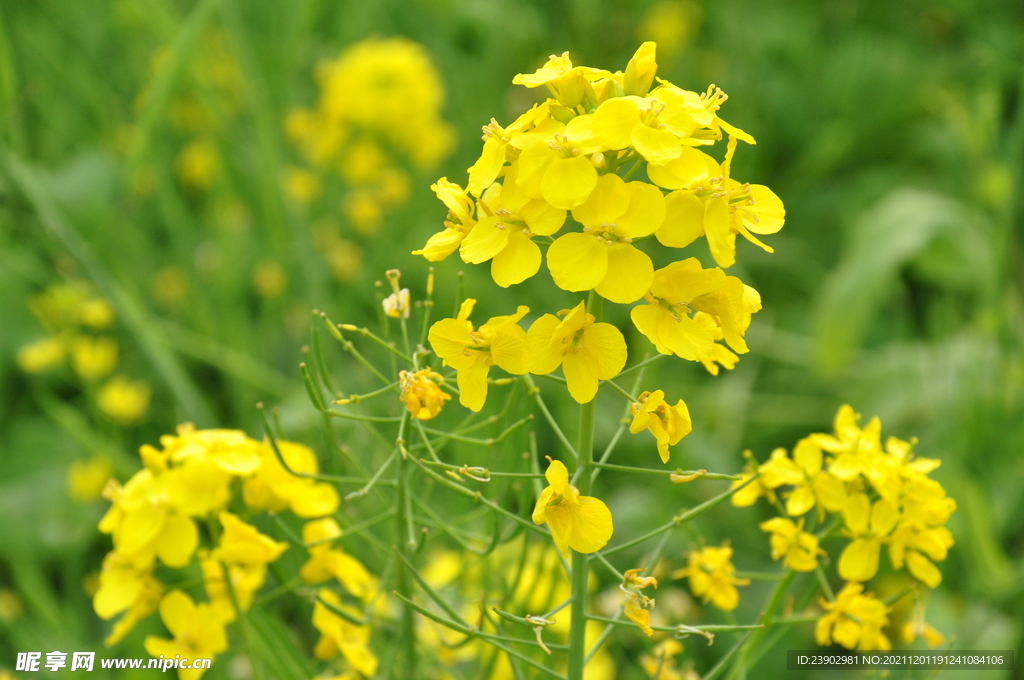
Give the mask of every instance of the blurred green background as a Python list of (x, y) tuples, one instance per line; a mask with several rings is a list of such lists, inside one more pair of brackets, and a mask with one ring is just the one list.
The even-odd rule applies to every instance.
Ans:
[[(697, 92), (714, 83), (730, 94), (722, 115), (759, 140), (737, 154), (733, 175), (773, 188), (789, 212), (771, 256), (744, 242), (734, 272), (761, 292), (764, 307), (749, 329), (750, 352), (733, 371), (712, 379), (700, 366), (665, 360), (658, 368), (659, 387), (689, 403), (695, 431), (676, 448), (674, 465), (738, 471), (748, 447), (759, 459), (813, 431), (827, 431), (840, 403), (882, 418), (885, 434), (920, 438), (919, 453), (944, 461), (934, 476), (960, 504), (949, 525), (958, 543), (942, 567), (945, 581), (928, 600), (928, 620), (964, 649), (1024, 649), (1024, 216), (1024, 5), (1008, 0), (800, 1), (450, 0), (405, 1), (141, 0), (0, 0), (0, 669), (12, 668), (17, 650), (101, 650), (108, 627), (93, 614), (86, 589), (110, 542), (94, 530), (106, 502), (73, 500), (66, 487), (69, 465), (99, 454), (123, 482), (138, 466), (135, 449), (184, 421), (261, 433), (254, 402), (279, 403), (285, 427), (297, 438), (317, 442), (319, 422), (307, 401), (297, 370), (313, 307), (337, 320), (367, 325), (377, 318), (373, 282), (399, 267), (415, 297), (422, 296), (427, 263), (408, 254), (441, 226), (445, 211), (428, 189), (437, 176), (461, 182), (480, 149), (479, 127), (493, 117), (506, 124), (535, 100), (511, 78), (540, 66), (548, 54), (570, 50), (575, 63), (620, 70), (642, 40), (658, 40), (659, 75)], [(412, 170), (411, 197), (369, 237), (348, 223), (333, 185), (308, 206), (289, 199), (282, 180), (302, 159), (284, 135), (288, 111), (316, 103), (315, 66), (368, 36), (406, 36), (428, 49), (447, 90), (443, 114), (458, 135), (455, 151), (434, 171)], [(153, 388), (147, 416), (129, 428), (109, 421), (68, 368), (28, 376), (14, 361), (19, 348), (46, 335), (28, 306), (32, 296), (61, 281), (82, 281), (114, 304), (121, 372)], [(451, 259), (437, 265), (439, 309), (454, 301), (455, 272), (465, 269), (467, 295), (481, 298), (485, 314), (503, 314), (520, 303), (549, 312), (576, 299), (538, 279), (508, 290), (496, 289), (485, 269)], [(681, 485), (653, 498), (635, 477), (601, 479), (620, 536), (638, 533), (716, 492), (709, 486)], [(764, 506), (719, 509), (696, 523), (710, 544), (731, 538), (740, 570), (771, 568), (766, 538), (756, 527), (769, 514)], [(810, 626), (794, 629), (763, 660), (756, 677), (783, 676), (784, 650), (813, 647)], [(643, 677), (635, 663), (644, 642), (624, 634), (612, 650), (625, 678)], [(600, 400), (598, 447), (609, 438), (622, 411), (614, 395)], [(653, 442), (634, 436), (615, 455), (624, 464), (649, 464)], [(737, 620), (754, 619), (769, 583), (744, 588)], [(141, 655), (141, 638), (161, 628), (151, 619), (110, 654)], [(687, 642), (700, 672), (710, 667), (718, 650)], [(667, 552), (677, 566), (695, 536), (678, 534)], [(217, 662), (207, 678), (245, 677), (245, 667)], [(329, 359), (338, 374), (349, 371), (343, 352)], [(635, 329), (627, 337), (638, 352), (650, 351)], [(558, 402), (559, 413), (574, 421), (570, 403)], [(538, 424), (542, 447), (555, 440)]]

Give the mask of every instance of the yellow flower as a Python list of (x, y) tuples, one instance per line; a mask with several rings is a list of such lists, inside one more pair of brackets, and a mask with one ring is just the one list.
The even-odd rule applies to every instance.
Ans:
[[(159, 605), (160, 616), (167, 628), (174, 636), (172, 640), (147, 635), (144, 646), (148, 654), (153, 657), (174, 658), (178, 656), (189, 659), (205, 658), (212, 659), (218, 653), (227, 650), (227, 640), (223, 625), (217, 618), (210, 604), (204, 603), (196, 605), (188, 595), (179, 590), (174, 590), (164, 596)], [(178, 670), (179, 680), (198, 680), (205, 673), (205, 669), (190, 669)]]
[(283, 181), (285, 194), (292, 200), (299, 204), (306, 205), (319, 195), (322, 189), (319, 177), (312, 172), (304, 168), (289, 165), (285, 170)]
[(408, 319), (411, 313), (409, 289), (405, 288), (393, 293), (382, 301), (382, 305), (386, 316), (393, 318), (403, 318)]
[(112, 535), (115, 551), (136, 565), (149, 567), (156, 556), (169, 567), (182, 567), (188, 564), (198, 544), (198, 532), (194, 523), (177, 505), (168, 475), (155, 474), (146, 468), (138, 472), (122, 487), (113, 482), (104, 493), (114, 502), (100, 522), (99, 531)]
[(517, 182), (528, 198), (542, 199), (555, 208), (570, 210), (583, 204), (598, 184), (598, 172), (589, 156), (601, 150), (601, 146), (593, 137), (593, 116), (583, 115), (573, 118), (564, 127), (560, 124), (550, 134), (531, 137), (530, 142), (521, 152), (518, 159), (519, 171)]
[(412, 416), (421, 420), (428, 420), (434, 418), (440, 413), (445, 401), (450, 400), (451, 396), (443, 391), (440, 386), (444, 384), (444, 380), (441, 375), (428, 368), (413, 373), (406, 371), (401, 371), (399, 375), (400, 391), (400, 398)]
[(847, 493), (844, 484), (830, 472), (822, 470), (822, 450), (813, 437), (806, 437), (798, 442), (793, 451), (793, 460), (803, 473), (803, 479), (794, 483), (795, 488), (786, 495), (786, 512), (792, 516), (802, 515), (817, 505), (819, 509), (819, 517), (824, 519), (824, 511), (841, 512), (846, 503)]
[[(760, 299), (756, 291), (742, 283), (740, 279), (727, 275), (719, 268), (703, 269), (695, 257), (671, 264), (655, 272), (650, 288), (644, 297), (646, 304), (636, 306), (631, 311), (631, 317), (635, 325), (655, 346), (661, 354), (674, 354), (690, 361), (702, 361), (711, 357), (716, 334), (708, 327), (713, 325), (736, 353), (745, 353), (749, 350), (743, 338), (753, 313), (760, 309)], [(691, 310), (707, 315), (699, 320), (689, 316)]]
[(175, 168), (181, 182), (187, 186), (202, 189), (208, 189), (212, 184), (220, 168), (220, 160), (215, 144), (210, 140), (198, 139), (192, 141), (181, 150), (175, 161)]
[(96, 330), (102, 330), (110, 326), (114, 319), (115, 315), (113, 307), (109, 301), (103, 298), (87, 298), (78, 305), (77, 313), (80, 322), (84, 325)]
[(817, 622), (815, 636), (817, 644), (824, 646), (835, 642), (848, 649), (889, 651), (892, 644), (881, 631), (889, 625), (888, 608), (870, 593), (863, 595), (863, 584), (850, 582), (837, 594), (835, 603), (821, 600), (820, 604), (827, 613)]
[(211, 553), (211, 559), (229, 564), (237, 564), (245, 566), (264, 565), (276, 561), (288, 547), (287, 543), (276, 541), (258, 531), (256, 527), (244, 522), (229, 512), (221, 511), (218, 518), (223, 530), (218, 545)]
[(549, 101), (531, 108), (510, 125), (502, 128), (493, 117), (489, 124), (482, 127), (484, 144), (481, 156), (468, 170), (469, 179), (468, 190), (473, 196), (478, 196), (497, 179), (506, 160), (514, 161), (520, 149), (529, 144), (530, 138), (553, 131), (558, 126), (557, 122), (549, 117)]
[(839, 558), (838, 570), (841, 577), (849, 581), (863, 582), (871, 579), (877, 572), (880, 548), (882, 543), (897, 524), (900, 513), (898, 507), (883, 498), (872, 504), (865, 493), (857, 493), (848, 497), (843, 513), (847, 535), (852, 539)]
[(641, 44), (628, 63), (623, 78), (623, 89), (626, 95), (645, 96), (654, 80), (657, 69), (656, 56), (656, 42), (648, 41)]
[(594, 290), (607, 299), (619, 303), (631, 303), (644, 295), (654, 278), (653, 264), (647, 255), (632, 245), (632, 240), (653, 234), (664, 218), (664, 200), (658, 188), (643, 182), (625, 182), (615, 174), (607, 174), (600, 177), (586, 199), (572, 209), (573, 217), (584, 226), (584, 233), (575, 232), (561, 236), (549, 247), (547, 262), (556, 285), (568, 291)]
[(531, 240), (534, 235), (548, 236), (557, 232), (565, 220), (566, 212), (552, 207), (541, 199), (529, 199), (517, 185), (518, 167), (514, 163), (508, 170), (502, 185), (494, 184), (484, 194), (479, 204), (481, 214), (479, 220), (461, 243), (460, 254), (465, 262), (478, 264), (492, 259), (491, 272), (494, 280), (500, 287), (507, 287), (531, 277), (539, 270), (541, 259), (540, 248)]
[(113, 471), (111, 464), (106, 458), (97, 455), (86, 459), (73, 461), (69, 467), (67, 475), (67, 483), (69, 496), (76, 501), (85, 502), (100, 498), (102, 490), (112, 475)]
[(704, 127), (712, 124), (713, 116), (702, 104), (699, 95), (676, 88), (660, 87), (647, 97), (631, 96), (611, 98), (602, 103), (594, 113), (594, 136), (606, 149), (617, 150), (631, 147), (653, 166), (660, 166), (680, 157), (684, 148), (684, 142), (693, 143), (690, 139), (698, 127)]
[(428, 261), (440, 261), (459, 248), (463, 240), (475, 225), (473, 201), (461, 187), (443, 177), (430, 187), (438, 199), (442, 201), (449, 210), (447, 218), (444, 223), (445, 229), (430, 237), (423, 249), (412, 251), (413, 255), (423, 255)]
[(785, 213), (781, 200), (768, 188), (762, 185), (742, 184), (728, 177), (737, 137), (730, 135), (725, 158), (721, 166), (709, 156), (695, 149), (684, 148), (678, 157), (665, 164), (648, 166), (648, 173), (652, 182), (672, 192), (666, 197), (667, 215), (663, 228), (655, 234), (662, 244), (671, 247), (684, 247), (704, 233), (715, 261), (722, 267), (732, 266), (735, 261), (735, 238), (738, 233), (769, 252), (773, 250), (752, 235), (777, 233), (783, 226)]
[(341, 653), (349, 664), (369, 679), (375, 676), (378, 665), (378, 661), (368, 646), (371, 630), (366, 626), (354, 625), (331, 611), (321, 600), (328, 602), (336, 608), (343, 610), (358, 619), (362, 618), (362, 614), (342, 604), (340, 598), (334, 593), (322, 588), (318, 593), (318, 600), (314, 605), (312, 620), (314, 627), (322, 634), (314, 649), (314, 654), (318, 659), (329, 660)]
[(630, 569), (625, 572), (625, 581), (620, 588), (626, 593), (623, 614), (635, 623), (647, 636), (652, 636), (655, 632), (650, 626), (650, 611), (655, 605), (655, 600), (643, 595), (639, 590), (652, 585), (657, 589), (658, 583), (654, 577), (641, 577), (637, 575), (644, 569)]
[(753, 504), (763, 495), (773, 504), (775, 500), (775, 490), (784, 485), (795, 485), (803, 481), (803, 474), (799, 466), (788, 458), (786, 449), (776, 448), (765, 463), (758, 465), (748, 450), (743, 453), (749, 460), (747, 469), (740, 475), (740, 479), (733, 482), (730, 488), (736, 488), (742, 485), (756, 472), (760, 475), (754, 482), (747, 484), (732, 496), (731, 503), (737, 507), (745, 507)]
[(585, 303), (581, 303), (571, 310), (563, 310), (558, 313), (566, 317), (560, 321), (555, 315), (546, 314), (534, 321), (529, 330), (529, 340), (531, 357), (530, 372), (539, 375), (546, 375), (562, 365), (570, 395), (579, 403), (588, 403), (596, 395), (599, 380), (610, 380), (622, 370), (627, 358), (625, 341), (620, 331), (611, 324), (595, 321), (594, 316), (585, 312)]
[(669, 406), (661, 389), (653, 392), (646, 391), (639, 395), (639, 400), (630, 406), (634, 416), (630, 426), (630, 432), (635, 434), (645, 429), (649, 430), (656, 439), (659, 454), (663, 463), (667, 463), (670, 456), (669, 447), (676, 444), (693, 429), (687, 406), (681, 399), (673, 406)]
[(492, 317), (486, 324), (475, 330), (468, 318), (472, 312), (476, 301), (471, 298), (463, 301), (457, 318), (440, 320), (432, 325), (428, 335), (429, 341), (435, 353), (444, 360), (444, 365), (456, 368), (461, 405), (478, 412), (486, 402), (487, 388), (487, 376), (491, 366), (495, 365), (512, 374), (521, 375), (527, 372), (530, 362), (530, 344), (526, 332), (516, 323), (530, 311), (527, 306), (519, 306), (515, 315)]
[(310, 553), (310, 558), (300, 569), (300, 576), (304, 582), (313, 584), (320, 583), (333, 577), (352, 595), (365, 601), (369, 600), (377, 591), (378, 583), (362, 563), (342, 550), (331, 545), (333, 540), (341, 537), (342, 531), (333, 518), (325, 518), (305, 523), (302, 532), (302, 538)]
[(568, 52), (564, 52), (561, 56), (551, 55), (545, 65), (532, 74), (518, 74), (513, 79), (513, 84), (534, 88), (545, 85), (562, 105), (571, 109), (577, 106), (589, 95), (593, 99), (594, 92), (588, 80), (602, 77), (605, 72), (593, 68), (573, 65)]
[(155, 612), (163, 592), (163, 586), (152, 576), (152, 567), (140, 567), (120, 555), (115, 550), (105, 556), (99, 578), (99, 587), (93, 597), (93, 607), (98, 616), (103, 619), (110, 619), (121, 611), (126, 612), (114, 626), (111, 633), (104, 642), (106, 646), (110, 646), (123, 639), (138, 622)]
[[(289, 509), (299, 517), (308, 518), (326, 516), (336, 511), (340, 501), (337, 490), (332, 484), (294, 475), (282, 466), (270, 443), (266, 441), (257, 445), (258, 467), (254, 474), (246, 478), (243, 484), (243, 500), (250, 509), (278, 512)], [(279, 440), (277, 444), (282, 456), (292, 471), (302, 474), (316, 474), (320, 471), (315, 453), (305, 445)]]
[(749, 579), (735, 578), (735, 568), (731, 561), (733, 550), (727, 541), (718, 547), (709, 546), (689, 554), (688, 566), (671, 574), (672, 579), (688, 578), (690, 588), (694, 595), (701, 597), (704, 603), (710, 602), (723, 611), (732, 611), (739, 603), (739, 594), (736, 586), (744, 586), (750, 583)]
[(904, 643), (909, 645), (914, 643), (917, 637), (923, 637), (927, 645), (932, 648), (938, 647), (945, 642), (945, 638), (943, 634), (923, 620), (923, 617), (919, 619), (907, 622), (901, 627), (900, 638)]
[(894, 569), (901, 569), (905, 564), (912, 575), (929, 587), (934, 588), (941, 584), (942, 575), (933, 563), (945, 560), (949, 549), (954, 545), (953, 535), (943, 525), (956, 506), (953, 500), (945, 496), (945, 490), (934, 480), (920, 478), (909, 480), (903, 500), (903, 510), (898, 525), (889, 540), (889, 555)]
[(881, 441), (881, 421), (876, 417), (871, 419), (862, 430), (857, 423), (860, 417), (849, 405), (842, 405), (834, 419), (834, 435), (824, 434), (812, 435), (821, 448), (835, 456), (829, 467), (829, 471), (844, 482), (855, 479), (868, 468), (876, 464), (882, 450)]
[(149, 408), (151, 391), (147, 382), (140, 380), (131, 380), (124, 376), (118, 375), (111, 378), (98, 392), (96, 398), (99, 409), (108, 417), (122, 426), (127, 426), (137, 423), (145, 414)]
[(254, 269), (252, 279), (254, 289), (262, 297), (266, 299), (274, 299), (279, 297), (286, 291), (288, 283), (287, 274), (282, 265), (272, 260), (268, 260), (259, 263)]
[(239, 430), (215, 429), (196, 430), (192, 424), (187, 423), (178, 426), (176, 435), (162, 435), (160, 441), (171, 460), (180, 464), (193, 459), (202, 459), (209, 460), (225, 473), (241, 476), (252, 474), (260, 466), (259, 443), (251, 439)]
[(107, 336), (94, 338), (86, 336), (79, 336), (72, 341), (70, 346), (72, 368), (81, 379), (89, 381), (102, 378), (112, 373), (117, 364), (118, 356), (118, 344), (114, 338)]
[(65, 361), (67, 353), (67, 344), (64, 338), (60, 336), (48, 336), (19, 348), (16, 356), (17, 366), (27, 373), (40, 373), (50, 370), (59, 366)]
[(818, 548), (818, 538), (802, 530), (805, 521), (801, 519), (797, 524), (787, 518), (777, 517), (760, 524), (760, 530), (771, 533), (770, 541), (772, 558), (776, 560), (784, 558), (783, 563), (785, 567), (801, 572), (813, 571), (817, 566), (817, 555), (826, 553)]
[(548, 484), (537, 500), (532, 516), (535, 524), (549, 524), (556, 547), (561, 551), (564, 558), (568, 558), (570, 549), (586, 554), (595, 552), (607, 544), (613, 532), (612, 516), (606, 505), (597, 498), (580, 495), (578, 490), (569, 483), (568, 471), (562, 462), (550, 459), (550, 464), (545, 474)]
[[(662, 0), (650, 6), (645, 13), (641, 22), (640, 36), (652, 38), (666, 54), (677, 55), (686, 45), (699, 28), (703, 12), (701, 6), (691, 0)], [(669, 680), (668, 675), (661, 680)]]
[[(212, 608), (220, 622), (229, 623), (236, 620), (237, 614), (224, 580), (224, 569), (221, 562), (211, 558), (208, 550), (202, 549), (197, 552), (203, 577), (203, 585)], [(252, 565), (230, 564), (227, 568), (231, 584), (241, 610), (247, 610), (251, 605), (255, 593), (264, 583), (266, 570), (265, 565)]]

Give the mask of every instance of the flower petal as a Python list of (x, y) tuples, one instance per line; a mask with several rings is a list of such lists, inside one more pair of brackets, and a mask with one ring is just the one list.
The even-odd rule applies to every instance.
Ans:
[(572, 549), (585, 554), (593, 553), (605, 546), (613, 533), (613, 522), (611, 513), (607, 506), (597, 498), (585, 496), (580, 496), (578, 506), (569, 506), (572, 516), (571, 530), (568, 543)]
[(597, 184), (599, 174), (587, 156), (580, 155), (572, 158), (556, 157), (549, 164), (544, 172), (541, 190), (541, 195), (552, 207), (569, 210), (584, 203)]
[(704, 202), (691, 191), (681, 189), (671, 193), (664, 198), (666, 214), (663, 224), (654, 234), (661, 244), (670, 247), (680, 248), (685, 247), (697, 239), (704, 231), (704, 221), (705, 207)]
[(596, 292), (606, 299), (617, 303), (626, 304), (634, 302), (642, 297), (648, 290), (654, 278), (654, 268), (649, 256), (628, 243), (615, 243), (606, 247), (607, 267), (606, 275), (595, 288)]
[(535, 275), (539, 270), (541, 262), (541, 255), (539, 247), (520, 231), (517, 227), (514, 232), (508, 235), (507, 244), (492, 260), (491, 273), (494, 280), (500, 287), (506, 288), (513, 284), (517, 284)]
[(547, 259), (548, 267), (555, 282), (561, 289), (575, 292), (593, 289), (604, 279), (608, 268), (608, 248), (595, 236), (577, 232), (562, 235), (548, 248)]

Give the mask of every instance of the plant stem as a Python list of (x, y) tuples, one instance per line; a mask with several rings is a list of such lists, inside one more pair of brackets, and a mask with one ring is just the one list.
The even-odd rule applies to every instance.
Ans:
[[(583, 680), (586, 652), (585, 632), (587, 623), (587, 585), (589, 570), (588, 566), (589, 556), (574, 551), (572, 557), (571, 584), (572, 589), (571, 622), (569, 637), (568, 665), (567, 680)], [(595, 404), (593, 400), (581, 405), (577, 445), (579, 475), (575, 476), (581, 496), (589, 496), (591, 492), (593, 465), (593, 446), (595, 411)], [(591, 290), (588, 301), (587, 308), (598, 322), (601, 317), (603, 299)]]
[[(410, 571), (407, 565), (411, 564), (409, 557), (411, 536), (408, 536), (408, 515), (409, 510), (408, 489), (407, 458), (398, 451), (396, 465), (396, 534), (397, 542), (396, 549), (405, 564), (397, 564), (397, 593), (406, 600), (412, 599), (412, 590), (410, 580)], [(403, 647), (399, 653), (400, 677), (404, 679), (416, 678), (415, 618), (413, 609), (403, 603), (401, 619), (401, 638)], [(399, 439), (402, 440), (405, 422), (403, 418)]]

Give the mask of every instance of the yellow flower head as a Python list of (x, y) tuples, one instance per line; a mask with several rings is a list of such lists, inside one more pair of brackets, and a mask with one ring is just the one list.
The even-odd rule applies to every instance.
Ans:
[(358, 619), (362, 618), (361, 612), (344, 605), (336, 594), (326, 589), (321, 589), (318, 593), (318, 600), (314, 605), (312, 620), (314, 627), (322, 634), (314, 649), (314, 654), (318, 659), (329, 660), (341, 653), (349, 664), (368, 678), (375, 677), (378, 665), (378, 660), (369, 648), (370, 628), (353, 624), (333, 612), (324, 602), (329, 603), (333, 608), (342, 610)]
[[(717, 330), (735, 352), (744, 354), (749, 350), (743, 338), (753, 313), (760, 309), (760, 298), (754, 290), (735, 277), (727, 276), (719, 268), (703, 269), (696, 258), (690, 258), (669, 265), (655, 272), (650, 288), (644, 297), (646, 304), (636, 306), (631, 311), (631, 317), (635, 325), (655, 346), (661, 354), (672, 354), (691, 361), (701, 361), (711, 358)], [(699, 320), (690, 316), (692, 310), (704, 315)]]
[(118, 375), (110, 379), (98, 392), (96, 398), (99, 409), (112, 420), (123, 426), (128, 426), (137, 423), (147, 412), (150, 404), (151, 390), (147, 382), (140, 380), (131, 380), (124, 376)]
[[(174, 658), (178, 656), (191, 659), (202, 658), (212, 658), (218, 653), (226, 650), (228, 645), (223, 623), (217, 617), (211, 604), (205, 603), (196, 605), (188, 595), (179, 590), (174, 590), (164, 596), (159, 605), (160, 616), (164, 624), (174, 637), (170, 640), (148, 635), (143, 643), (148, 654), (152, 657)], [(179, 680), (199, 680), (205, 672), (205, 669), (178, 669)]]
[(560, 236), (548, 249), (548, 267), (557, 286), (570, 291), (594, 290), (608, 300), (619, 303), (630, 303), (640, 298), (646, 293), (654, 278), (654, 269), (650, 257), (631, 244), (634, 240), (652, 234), (661, 226), (665, 213), (664, 200), (658, 188), (643, 182), (625, 182), (617, 174), (609, 173), (600, 177), (586, 198), (572, 209), (573, 218), (583, 225), (583, 233), (575, 232)]
[[(336, 488), (331, 484), (292, 474), (280, 462), (269, 440), (257, 445), (258, 466), (254, 474), (246, 478), (243, 484), (243, 500), (250, 509), (278, 512), (288, 509), (300, 517), (307, 518), (319, 517), (331, 514), (337, 510), (340, 500)], [(317, 474), (319, 470), (316, 454), (309, 448), (301, 444), (277, 440), (278, 448), (289, 469), (300, 474)]]
[(288, 543), (278, 542), (259, 532), (256, 527), (246, 523), (231, 513), (223, 511), (217, 516), (223, 529), (218, 545), (211, 553), (211, 559), (229, 564), (236, 564), (248, 566), (268, 564), (277, 560), (288, 547)]
[(583, 204), (598, 184), (598, 172), (589, 155), (600, 152), (601, 147), (593, 135), (593, 116), (583, 115), (573, 118), (565, 125), (544, 128), (544, 132), (530, 136), (518, 158), (519, 169), (517, 183), (528, 198), (542, 199), (555, 208), (569, 210)]
[(19, 368), (27, 373), (41, 373), (57, 367), (64, 363), (67, 355), (67, 341), (61, 336), (49, 336), (20, 347), (15, 358)]
[(113, 551), (105, 556), (99, 578), (99, 587), (93, 597), (93, 607), (98, 616), (103, 619), (109, 619), (121, 612), (126, 612), (114, 626), (110, 635), (105, 641), (105, 645), (110, 646), (121, 640), (139, 621), (155, 612), (163, 592), (163, 586), (152, 576), (152, 567), (139, 567), (130, 560)]
[(86, 502), (100, 498), (102, 490), (113, 473), (113, 469), (108, 459), (101, 456), (94, 456), (87, 459), (74, 460), (69, 467), (67, 475), (67, 483), (69, 495), (72, 499), (82, 502)]
[(640, 590), (652, 585), (657, 589), (658, 583), (654, 577), (642, 577), (638, 575), (645, 569), (630, 569), (625, 572), (625, 582), (620, 586), (626, 595), (623, 612), (625, 616), (634, 622), (647, 636), (652, 636), (654, 632), (650, 625), (651, 616), (649, 611), (655, 607), (655, 600), (642, 594)]
[(863, 594), (863, 584), (852, 582), (847, 584), (836, 596), (836, 602), (819, 601), (826, 614), (817, 622), (815, 634), (817, 645), (828, 645), (834, 642), (848, 649), (889, 651), (892, 644), (881, 631), (889, 625), (888, 608), (871, 593)]
[(531, 74), (518, 74), (513, 79), (513, 84), (522, 85), (531, 88), (546, 86), (560, 103), (570, 109), (576, 107), (589, 95), (591, 100), (595, 98), (590, 80), (604, 76), (607, 72), (588, 67), (574, 66), (567, 51), (560, 56), (551, 55), (545, 65)]
[(670, 456), (669, 447), (676, 444), (693, 429), (687, 406), (681, 399), (673, 406), (669, 406), (661, 389), (653, 392), (646, 391), (641, 394), (638, 401), (632, 404), (631, 410), (634, 415), (630, 427), (630, 432), (635, 434), (647, 429), (654, 435), (662, 462), (667, 463)]
[(542, 199), (529, 199), (517, 185), (518, 165), (514, 163), (507, 171), (503, 185), (494, 184), (484, 194), (479, 203), (480, 211), (479, 220), (461, 243), (460, 254), (465, 262), (477, 264), (490, 260), (492, 277), (499, 286), (506, 287), (521, 282), (537, 273), (541, 262), (540, 248), (531, 240), (534, 235), (548, 236), (555, 233), (562, 227), (567, 211), (554, 208)]
[(428, 420), (434, 418), (440, 413), (445, 401), (450, 400), (451, 396), (443, 391), (440, 386), (444, 384), (444, 380), (442, 376), (428, 368), (415, 372), (401, 371), (399, 375), (400, 391), (400, 398), (412, 416), (421, 420)]
[(739, 594), (736, 586), (744, 586), (750, 583), (749, 579), (735, 578), (735, 568), (731, 561), (733, 550), (726, 540), (720, 547), (709, 546), (689, 554), (688, 566), (672, 573), (671, 578), (676, 579), (687, 577), (691, 591), (706, 603), (709, 601), (722, 611), (732, 611), (739, 603)]
[(107, 376), (116, 368), (118, 357), (118, 344), (114, 338), (107, 336), (93, 338), (88, 336), (78, 336), (71, 343), (71, 365), (78, 376), (87, 381), (96, 380)]
[(302, 531), (302, 538), (310, 553), (310, 559), (300, 568), (300, 576), (304, 582), (314, 584), (334, 578), (352, 595), (365, 601), (369, 599), (377, 592), (378, 584), (377, 580), (362, 563), (339, 548), (330, 545), (334, 540), (341, 537), (342, 531), (333, 518), (322, 518), (305, 524)]
[(442, 177), (430, 187), (440, 201), (450, 210), (444, 223), (445, 229), (431, 236), (423, 248), (412, 252), (415, 255), (423, 255), (428, 261), (439, 261), (444, 259), (460, 247), (463, 240), (475, 225), (473, 200), (462, 187)]
[(596, 394), (599, 381), (613, 379), (622, 369), (627, 359), (627, 348), (621, 332), (613, 325), (602, 322), (595, 322), (595, 317), (585, 311), (585, 303), (581, 302), (575, 308), (559, 312), (564, 318), (559, 320), (557, 316), (546, 314), (535, 321), (529, 329), (529, 340), (531, 357), (530, 372), (539, 375), (547, 374), (562, 366), (570, 395), (580, 404), (590, 402)]
[(546, 524), (550, 527), (555, 544), (566, 559), (569, 555), (569, 548), (584, 554), (595, 552), (607, 544), (613, 533), (612, 515), (606, 505), (597, 498), (580, 495), (578, 490), (569, 483), (568, 471), (560, 461), (552, 459), (545, 474), (548, 484), (536, 502), (532, 517), (535, 524)]
[(443, 359), (445, 365), (456, 369), (461, 404), (473, 411), (479, 411), (486, 401), (487, 389), (487, 377), (491, 366), (495, 365), (512, 374), (521, 375), (529, 371), (530, 345), (526, 332), (516, 323), (530, 311), (528, 307), (519, 305), (516, 314), (492, 318), (477, 330), (469, 320), (476, 301), (470, 298), (463, 301), (457, 318), (440, 320), (431, 326), (428, 336), (429, 341), (435, 353)]
[(258, 450), (259, 444), (239, 430), (216, 429), (196, 430), (189, 422), (178, 426), (176, 435), (162, 435), (160, 441), (171, 460), (180, 464), (190, 460), (207, 459), (225, 473), (241, 476), (246, 476), (254, 472), (260, 465)]
[(760, 530), (771, 533), (770, 541), (772, 558), (776, 560), (782, 558), (785, 567), (802, 572), (813, 571), (817, 566), (817, 555), (826, 553), (818, 547), (818, 540), (816, 536), (803, 531), (803, 518), (797, 524), (788, 518), (776, 517), (760, 524)]
[(869, 580), (877, 573), (880, 549), (899, 519), (899, 508), (885, 499), (879, 499), (872, 504), (865, 493), (857, 493), (849, 496), (843, 510), (845, 525), (845, 533), (852, 539), (841, 554), (838, 565), (838, 570), (841, 577), (849, 581), (863, 582)]

